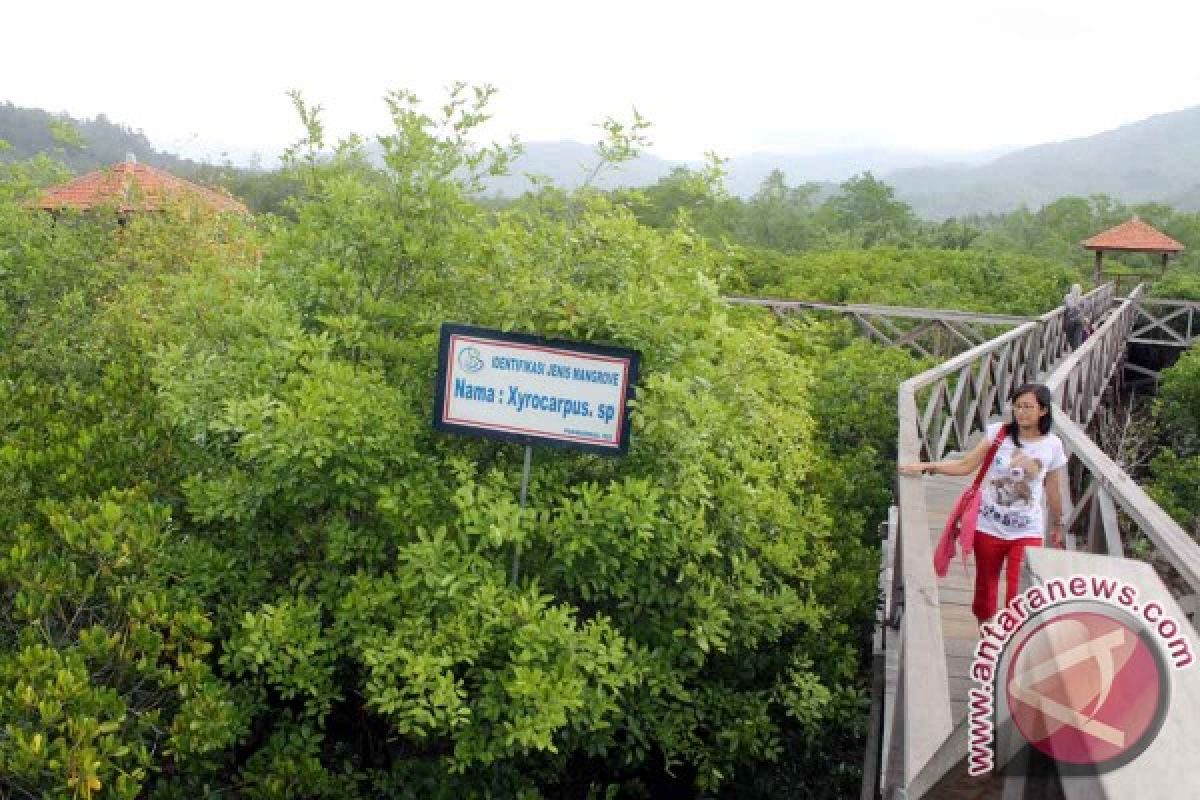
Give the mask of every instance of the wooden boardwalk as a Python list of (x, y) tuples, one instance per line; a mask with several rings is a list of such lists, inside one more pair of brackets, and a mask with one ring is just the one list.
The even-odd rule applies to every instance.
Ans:
[[(971, 609), (975, 576), (974, 556), (968, 557), (965, 567), (960, 551), (950, 566), (947, 576), (938, 580), (938, 591), (953, 723), (957, 725), (966, 715), (967, 692), (970, 687), (969, 673), (971, 660), (978, 638), (977, 624)], [(935, 548), (946, 520), (960, 492), (971, 483), (972, 477), (929, 476), (924, 479), (931, 548)]]

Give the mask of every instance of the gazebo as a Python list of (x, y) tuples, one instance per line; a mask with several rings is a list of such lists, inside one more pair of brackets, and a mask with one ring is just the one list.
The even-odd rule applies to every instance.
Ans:
[(218, 212), (249, 213), (245, 205), (227, 193), (195, 184), (148, 165), (137, 163), (132, 157), (128, 160), (81, 176), (67, 183), (49, 189), (31, 206), (53, 212), (67, 209), (86, 210), (99, 207), (114, 209), (122, 219), (131, 212), (148, 212), (161, 211), (170, 204), (178, 202), (193, 202)]
[(1095, 252), (1093, 283), (1100, 284), (1102, 273), (1103, 255), (1105, 251), (1135, 252), (1161, 255), (1161, 270), (1165, 271), (1169, 257), (1179, 253), (1185, 248), (1182, 244), (1134, 216), (1132, 219), (1102, 232), (1082, 242), (1084, 248)]

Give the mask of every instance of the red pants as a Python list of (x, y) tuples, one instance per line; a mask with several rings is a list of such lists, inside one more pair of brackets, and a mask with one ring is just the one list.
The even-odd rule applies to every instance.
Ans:
[(1012, 540), (1004, 539), (976, 530), (973, 544), (976, 568), (975, 588), (972, 610), (980, 624), (990, 619), (997, 611), (998, 586), (1001, 569), (1007, 559), (1006, 603), (1010, 603), (1019, 591), (1020, 570), (1025, 547), (1042, 546), (1044, 540), (1035, 537)]

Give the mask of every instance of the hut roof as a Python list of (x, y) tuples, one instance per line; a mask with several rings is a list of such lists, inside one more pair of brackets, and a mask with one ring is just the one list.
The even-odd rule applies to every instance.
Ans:
[(1107, 250), (1132, 252), (1177, 253), (1185, 249), (1182, 244), (1136, 217), (1129, 220), (1094, 236), (1082, 242), (1083, 247), (1090, 250)]
[(248, 210), (245, 205), (227, 193), (195, 184), (148, 165), (126, 161), (81, 176), (67, 183), (47, 190), (33, 205), (46, 210), (56, 210), (68, 208), (85, 210), (98, 206), (114, 206), (119, 212), (161, 210), (171, 202), (194, 200), (217, 211), (247, 214)]

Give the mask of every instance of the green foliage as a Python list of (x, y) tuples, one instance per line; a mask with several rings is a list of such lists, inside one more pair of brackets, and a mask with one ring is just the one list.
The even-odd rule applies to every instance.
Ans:
[(0, 667), (5, 702), (0, 708), (0, 722), (7, 734), (0, 749), (0, 762), (10, 789), (48, 790), (83, 798), (102, 788), (115, 797), (137, 797), (147, 777), (161, 767), (156, 752), (182, 767), (202, 769), (210, 753), (232, 746), (244, 730), (251, 707), (214, 675), (209, 658), (213, 650), (211, 622), (199, 603), (181, 586), (172, 587), (166, 578), (183, 564), (172, 562), (170, 540), (173, 533), (168, 510), (147, 502), (142, 493), (112, 491), (94, 501), (44, 502), (39, 513), (15, 531), (0, 562), (5, 622)]
[(618, 191), (613, 193), (614, 201), (630, 206), (641, 223), (660, 229), (671, 229), (680, 224), (710, 239), (717, 240), (732, 233), (733, 227), (742, 214), (742, 201), (727, 194), (723, 187), (723, 161), (710, 153), (706, 166), (698, 171), (678, 166), (654, 185), (638, 191)]
[(1150, 295), (1159, 297), (1196, 302), (1200, 302), (1200, 267), (1168, 267), (1165, 277), (1152, 283)]
[(916, 219), (909, 205), (895, 199), (894, 189), (865, 172), (848, 180), (841, 185), (839, 193), (826, 203), (822, 211), (830, 220), (830, 229), (848, 239), (854, 246), (871, 248), (878, 245), (901, 244), (909, 239), (915, 227)]
[(738, 254), (738, 264), (729, 278), (730, 289), (771, 296), (851, 303), (871, 303), (934, 308), (959, 308), (990, 312), (1037, 315), (1059, 304), (1065, 288), (1080, 277), (1071, 269), (1042, 259), (1019, 255), (951, 250), (876, 248), (869, 250), (838, 250), (787, 256), (767, 251), (747, 251)]
[(1163, 373), (1154, 407), (1154, 415), (1160, 438), (1165, 444), (1151, 463), (1152, 481), (1149, 491), (1156, 501), (1195, 537), (1200, 538), (1200, 353), (1192, 349), (1183, 355), (1175, 365)]
[[(831, 725), (852, 741), (862, 712), (856, 643), (871, 581), (838, 574), (868, 551), (858, 530), (840, 530), (830, 517), (834, 483), (811, 409), (818, 360), (759, 316), (732, 313), (717, 294), (730, 260), (688, 225), (655, 231), (597, 192), (546, 193), (490, 216), (469, 200), (483, 175), (503, 169), (513, 150), (470, 146), (492, 92), (458, 87), (436, 115), (403, 91), (388, 96), (396, 132), (380, 139), (384, 166), (371, 167), (357, 138), (328, 145), (318, 111), (294, 96), (306, 133), (290, 155), (287, 177), (300, 190), (285, 217), (248, 224), (182, 209), (117, 227), (104, 214), (52, 221), (24, 209), (10, 179), (0, 207), (0, 264), (5, 272), (0, 359), (0, 460), (9, 479), (0, 486), (0, 588), (5, 624), (0, 642), (0, 787), (6, 792), (76, 796), (433, 797), (638, 796), (659, 787), (712, 792), (753, 780), (761, 765), (814, 753)], [(517, 510), (518, 451), (508, 445), (437, 435), (428, 426), (438, 326), (447, 319), (639, 347), (644, 357), (630, 456), (619, 461), (559, 451), (536, 458), (528, 509)], [(609, 127), (602, 164), (628, 156), (645, 128), (637, 118), (631, 127)], [(697, 209), (721, 207), (716, 159), (693, 187)]]
[(815, 214), (815, 198), (820, 189), (818, 184), (811, 183), (796, 187), (788, 187), (782, 172), (774, 169), (764, 180), (759, 190), (746, 204), (740, 225), (735, 229), (739, 240), (783, 252), (815, 249), (825, 238)]
[(1200, 355), (1195, 351), (1189, 351), (1183, 355), (1175, 365), (1164, 373), (1155, 404), (1155, 415), (1166, 434), (1182, 453), (1200, 453)]

